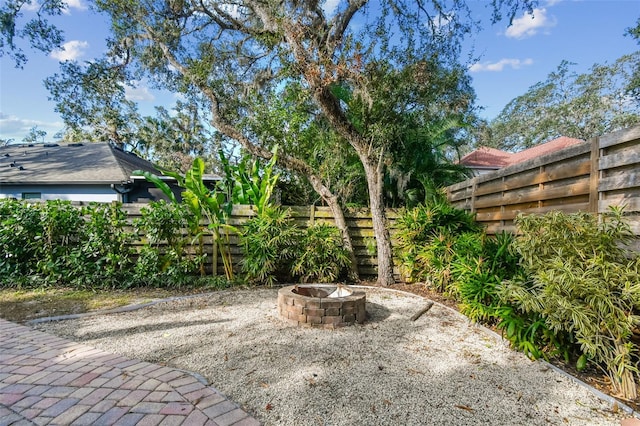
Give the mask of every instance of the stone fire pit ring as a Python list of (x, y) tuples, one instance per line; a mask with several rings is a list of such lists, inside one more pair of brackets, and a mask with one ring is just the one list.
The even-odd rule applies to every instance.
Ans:
[(345, 326), (364, 323), (366, 318), (366, 296), (364, 291), (354, 290), (344, 285), (318, 284), (302, 284), (283, 287), (278, 292), (278, 310), (281, 317), (291, 323), (301, 326), (318, 327), (332, 329)]

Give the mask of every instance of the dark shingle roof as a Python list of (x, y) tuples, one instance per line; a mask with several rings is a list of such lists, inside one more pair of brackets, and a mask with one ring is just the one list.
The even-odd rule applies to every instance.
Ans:
[(52, 144), (10, 145), (0, 148), (0, 184), (22, 183), (37, 184), (67, 183), (84, 184), (90, 184), (119, 183), (129, 181), (133, 171), (139, 169), (160, 174), (151, 163), (136, 156), (116, 148), (107, 143), (83, 143), (81, 144)]

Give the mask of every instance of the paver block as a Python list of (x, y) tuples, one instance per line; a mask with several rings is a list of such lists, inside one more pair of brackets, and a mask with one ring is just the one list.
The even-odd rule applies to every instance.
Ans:
[(68, 410), (72, 407), (77, 404), (79, 400), (74, 398), (69, 398), (67, 399), (62, 399), (50, 407), (44, 410), (41, 414), (41, 416), (52, 417), (56, 417)]
[(73, 422), (70, 426), (91, 426), (95, 424), (97, 420), (102, 414), (102, 413), (87, 412), (82, 415)]
[(137, 425), (140, 420), (144, 417), (144, 414), (138, 413), (128, 413), (121, 417), (114, 425), (115, 426), (133, 426)]
[(15, 413), (11, 412), (8, 415), (4, 416), (2, 416), (1, 421), (2, 421), (1, 425), (11, 425), (18, 421), (23, 420), (23, 417)]
[[(41, 414), (43, 410), (39, 409), (31, 408), (26, 408), (23, 410), (21, 410), (19, 414), (23, 417), (27, 419), (33, 419), (37, 417)], [(1, 416), (0, 418), (4, 419), (4, 416)], [(0, 424), (2, 424), (1, 421)]]
[[(135, 390), (129, 392), (126, 396), (118, 400), (116, 404), (119, 406), (126, 406), (133, 407), (144, 399), (151, 392), (143, 390)], [(118, 391), (114, 392), (115, 393)]]
[(186, 416), (193, 411), (194, 406), (188, 403), (180, 402), (169, 402), (164, 408), (160, 410), (160, 414), (167, 415), (182, 415)]
[(98, 404), (91, 405), (91, 409), (90, 411), (94, 412), (105, 413), (109, 410), (115, 406), (116, 402), (115, 400), (104, 400), (97, 403)]
[(232, 425), (248, 416), (246, 412), (238, 408), (235, 409), (215, 418), (213, 420), (221, 426), (228, 426)]
[(116, 421), (126, 414), (128, 410), (124, 408), (118, 407), (114, 407), (109, 410), (96, 419), (94, 425), (97, 426), (109, 426), (113, 425)]
[(213, 419), (233, 410), (238, 407), (232, 402), (227, 400), (221, 402), (211, 406), (201, 411), (212, 419)]
[(162, 421), (159, 426), (182, 426), (182, 425), (186, 426), (188, 424), (183, 422), (185, 422), (185, 418), (184, 416), (176, 415), (169, 415), (171, 416), (166, 416)]
[(178, 387), (174, 390), (179, 393), (183, 395), (188, 394), (192, 392), (200, 390), (206, 388), (203, 384), (199, 382), (194, 383)]
[(214, 405), (226, 400), (226, 398), (222, 395), (218, 393), (215, 393), (195, 403), (195, 404), (198, 409), (203, 410)]
[(110, 389), (100, 388), (102, 389), (96, 389), (90, 394), (81, 400), (79, 404), (88, 405), (93, 405), (98, 403), (104, 400), (114, 390)]
[(70, 424), (89, 410), (90, 406), (75, 405), (68, 408), (62, 413), (53, 419), (52, 423), (55, 424), (66, 425)]
[(63, 398), (67, 397), (77, 389), (73, 387), (63, 386), (56, 386), (40, 394), (44, 397), (54, 397)]
[[(137, 426), (156, 426), (160, 424), (161, 422), (165, 417), (164, 415), (154, 414), (147, 414), (142, 417), (142, 418), (137, 424)], [(185, 423), (185, 426), (187, 425), (192, 426), (188, 423)]]
[(25, 398), (25, 394), (21, 393), (4, 393), (0, 394), (0, 404), (10, 406), (24, 398)]
[(151, 414), (159, 414), (162, 409), (167, 405), (166, 403), (152, 402), (148, 402), (144, 401), (137, 404), (128, 411), (133, 412)]
[(46, 409), (50, 407), (59, 401), (60, 401), (60, 398), (46, 397), (47, 398), (43, 398), (38, 402), (33, 405), (32, 408), (37, 408), (42, 410)]
[(185, 425), (194, 426), (204, 426), (207, 422), (209, 419), (205, 414), (198, 410), (193, 410), (185, 420), (184, 423)]
[(25, 407), (27, 408), (32, 406), (44, 398), (37, 396), (27, 396), (11, 405), (14, 407), (22, 408)]

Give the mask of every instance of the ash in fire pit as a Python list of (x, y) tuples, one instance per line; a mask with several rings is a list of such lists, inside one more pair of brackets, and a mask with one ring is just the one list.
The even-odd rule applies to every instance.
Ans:
[(366, 297), (364, 291), (355, 291), (342, 285), (307, 284), (284, 287), (278, 291), (278, 308), (280, 316), (292, 323), (299, 325), (333, 328), (360, 323), (364, 323), (366, 316)]

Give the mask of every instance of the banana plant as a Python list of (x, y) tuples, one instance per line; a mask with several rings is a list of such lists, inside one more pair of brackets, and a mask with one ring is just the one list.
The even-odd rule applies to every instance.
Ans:
[[(174, 178), (179, 186), (183, 188), (182, 195), (183, 203), (190, 211), (189, 227), (190, 235), (198, 241), (199, 254), (204, 255), (204, 240), (205, 228), (202, 221), (206, 219), (208, 223), (207, 229), (211, 232), (223, 262), (226, 278), (231, 281), (233, 277), (232, 261), (229, 246), (229, 232), (235, 229), (227, 223), (232, 210), (232, 203), (221, 191), (207, 189), (203, 179), (205, 167), (204, 162), (201, 158), (195, 158), (191, 168), (183, 175), (177, 172), (164, 169), (160, 169), (163, 175)], [(168, 184), (159, 177), (148, 172), (136, 170), (133, 175), (142, 176), (157, 187), (174, 203), (179, 203)], [(201, 274), (204, 274), (204, 265), (201, 265)], [(223, 228), (226, 232), (222, 233)]]
[(225, 171), (229, 195), (235, 204), (239, 204), (254, 205), (258, 216), (262, 216), (267, 208), (272, 206), (271, 198), (280, 174), (274, 173), (274, 169), (277, 159), (278, 145), (272, 151), (272, 156), (269, 162), (262, 169), (259, 161), (256, 159), (250, 165), (249, 162), (251, 157), (247, 156), (243, 157), (237, 165), (231, 165), (222, 152), (219, 155)]

